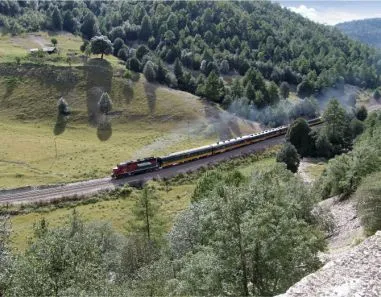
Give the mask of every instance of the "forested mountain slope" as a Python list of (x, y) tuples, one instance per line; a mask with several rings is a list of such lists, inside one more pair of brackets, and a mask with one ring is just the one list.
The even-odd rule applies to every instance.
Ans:
[(354, 39), (375, 47), (381, 48), (381, 18), (373, 18), (369, 19), (359, 20), (341, 23), (335, 26), (350, 37)]
[[(259, 108), (276, 103), (279, 99), (279, 87), (283, 98), (287, 93), (285, 83), (297, 86), (298, 95), (302, 98), (317, 94), (327, 87), (340, 86), (344, 83), (371, 88), (378, 86), (381, 69), (381, 56), (373, 49), (352, 40), (336, 29), (314, 23), (276, 4), (262, 1), (250, 2), (235, 2), (173, 1), (169, 2), (91, 1), (16, 1), (0, 1), (0, 24), (7, 33), (18, 34), (24, 31), (51, 30), (58, 31), (63, 30), (82, 35), (87, 40), (98, 34), (107, 35), (113, 44), (113, 54), (126, 61), (127, 68), (137, 72), (146, 71), (152, 80), (199, 95), (228, 106), (231, 102), (246, 96), (249, 103)], [(219, 78), (219, 74), (237, 74), (247, 76), (229, 87)]]

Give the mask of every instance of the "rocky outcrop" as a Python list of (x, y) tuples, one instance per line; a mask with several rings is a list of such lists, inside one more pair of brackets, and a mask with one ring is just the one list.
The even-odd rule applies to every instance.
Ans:
[(285, 294), (279, 295), (279, 297), (311, 297), (313, 296), (326, 297), (330, 296), (335, 297), (351, 297), (349, 296), (374, 297), (381, 296), (381, 231), (378, 231), (376, 234), (368, 238), (357, 246), (341, 254), (335, 259), (330, 261), (316, 272), (307, 276), (290, 288)]

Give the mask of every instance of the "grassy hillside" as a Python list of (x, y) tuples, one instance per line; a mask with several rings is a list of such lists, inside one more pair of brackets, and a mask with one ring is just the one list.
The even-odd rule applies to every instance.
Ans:
[[(147, 82), (141, 77), (133, 81), (123, 78), (123, 71), (110, 60), (102, 60), (94, 58), (83, 67), (83, 63), (71, 67), (58, 65), (32, 64), (23, 59), (20, 66), (14, 63), (2, 64), (0, 82), (0, 136), (2, 143), (0, 150), (0, 188), (8, 188), (20, 186), (62, 182), (106, 176), (116, 163), (133, 158), (164, 154), (255, 131), (258, 127), (249, 122), (238, 119), (214, 105), (209, 104), (190, 94)], [(113, 102), (113, 110), (107, 117), (98, 115), (97, 104), (100, 94), (107, 90)], [(57, 101), (62, 96), (67, 101), (72, 113), (66, 119), (57, 116)], [(79, 48), (80, 41), (65, 34), (59, 42), (63, 48)], [(16, 38), (31, 46), (31, 35)], [(8, 42), (9, 52), (19, 46)]]

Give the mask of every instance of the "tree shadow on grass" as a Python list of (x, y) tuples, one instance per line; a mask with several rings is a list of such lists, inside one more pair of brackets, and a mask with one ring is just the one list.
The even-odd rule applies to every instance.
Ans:
[(55, 125), (53, 131), (54, 135), (59, 135), (63, 133), (65, 131), (67, 123), (67, 118), (66, 116), (59, 113), (58, 113)]
[(110, 139), (112, 135), (112, 125), (107, 116), (108, 115), (102, 115), (105, 117), (98, 123), (97, 130), (97, 136), (100, 141), (106, 141)]
[(132, 84), (132, 81), (128, 80), (129, 81), (124, 82), (123, 87), (123, 94), (125, 98), (127, 104), (129, 104), (131, 103), (134, 96), (134, 92)]
[(97, 126), (102, 120), (98, 110), (98, 103), (103, 92), (110, 92), (112, 85), (113, 70), (111, 65), (108, 61), (100, 59), (92, 59), (87, 62), (84, 68), (85, 73), (86, 77), (86, 89), (87, 101), (88, 117), (89, 123), (93, 126)]
[(157, 99), (156, 94), (156, 90), (158, 87), (158, 85), (156, 84), (149, 83), (145, 82), (144, 84), (144, 88), (147, 99), (147, 102), (150, 114), (152, 114), (155, 112), (156, 108), (156, 101)]

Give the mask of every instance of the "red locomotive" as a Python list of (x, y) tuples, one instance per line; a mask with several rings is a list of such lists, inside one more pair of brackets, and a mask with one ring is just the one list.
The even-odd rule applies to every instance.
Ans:
[(151, 157), (148, 158), (135, 160), (122, 163), (118, 164), (117, 167), (113, 168), (112, 178), (117, 178), (131, 175), (139, 173), (142, 173), (155, 170), (159, 168), (160, 166), (160, 162), (159, 158)]

